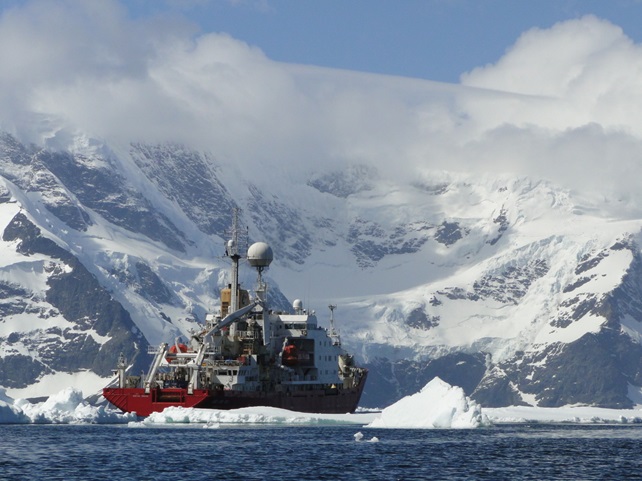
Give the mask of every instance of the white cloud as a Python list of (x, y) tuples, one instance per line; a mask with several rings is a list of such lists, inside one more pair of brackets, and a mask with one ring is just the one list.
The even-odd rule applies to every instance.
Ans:
[(547, 30), (534, 29), (524, 33), (502, 59), (495, 64), (479, 68), (461, 76), (463, 85), (546, 98), (542, 102), (526, 104), (527, 108), (508, 118), (509, 122), (527, 123), (560, 129), (596, 122), (606, 127), (623, 129), (642, 133), (642, 124), (638, 111), (642, 96), (639, 86), (642, 75), (642, 47), (633, 43), (620, 28), (608, 22), (591, 16), (560, 23)]
[(270, 162), (278, 172), (305, 172), (324, 163), (367, 162), (376, 165), (384, 175), (415, 177), (419, 172), (448, 169), (482, 172), (511, 172), (546, 177), (573, 187), (604, 191), (622, 198), (635, 198), (642, 167), (640, 141), (642, 126), (638, 112), (641, 102), (642, 51), (618, 27), (592, 16), (561, 23), (549, 29), (526, 31), (496, 64), (484, 66), (462, 76), (462, 86), (278, 63), (269, 59), (258, 49), (221, 33), (195, 34), (195, 28), (176, 18), (131, 20), (122, 5), (112, 0), (97, 2), (66, 0), (59, 2), (36, 1), (4, 13), (0, 21), (0, 126), (17, 131), (26, 126), (19, 123), (25, 111), (63, 118), (68, 125), (108, 139), (155, 141), (176, 140), (211, 151), (217, 157), (238, 163)]
[(497, 101), (482, 97), (473, 98), (466, 107), (483, 133), (478, 146), (482, 152), (505, 159), (511, 152), (516, 169), (529, 174), (545, 176), (580, 190), (598, 191), (620, 199), (639, 197), (631, 179), (639, 176), (642, 169), (642, 119), (639, 114), (639, 107), (642, 103), (642, 92), (639, 87), (642, 76), (642, 48), (631, 41), (618, 26), (592, 16), (560, 23), (547, 30), (535, 29), (525, 32), (497, 63), (476, 69), (462, 76), (462, 85), (518, 94), (525, 98), (518, 100), (509, 98)]
[(50, 2), (40, 1), (28, 3), (24, 8), (7, 10), (0, 20), (0, 57), (3, 63), (1, 77), (2, 81), (27, 82), (28, 87), (40, 84), (56, 84), (62, 82), (72, 82), (80, 76), (109, 77), (135, 76), (144, 72), (145, 66), (146, 45), (141, 40), (140, 29), (135, 29), (126, 19), (124, 10), (115, 2), (88, 2), (64, 0), (60, 2)]

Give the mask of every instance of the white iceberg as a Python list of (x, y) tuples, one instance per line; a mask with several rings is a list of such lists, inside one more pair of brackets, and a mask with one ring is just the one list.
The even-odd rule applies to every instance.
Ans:
[(475, 428), (484, 424), (481, 408), (479, 404), (467, 397), (461, 387), (452, 386), (436, 377), (417, 393), (405, 397), (382, 411), (379, 417), (371, 422), (367, 427), (380, 428)]
[(124, 414), (119, 411), (109, 409), (104, 406), (92, 406), (83, 400), (82, 392), (75, 388), (67, 388), (57, 394), (51, 396), (44, 402), (33, 404), (24, 399), (14, 400), (7, 396), (4, 389), (0, 389), (0, 424), (34, 423), (41, 424), (108, 424), (127, 423), (138, 418), (133, 414)]
[[(364, 436), (363, 433), (359, 432), (358, 432), (353, 435), (356, 442), (360, 442), (362, 441)], [(379, 442), (379, 439), (375, 436), (374, 436), (369, 440), (366, 442), (374, 443)]]
[(7, 395), (4, 388), (0, 388), (0, 424), (10, 424), (29, 423), (30, 419), (18, 408), (14, 406), (14, 400)]

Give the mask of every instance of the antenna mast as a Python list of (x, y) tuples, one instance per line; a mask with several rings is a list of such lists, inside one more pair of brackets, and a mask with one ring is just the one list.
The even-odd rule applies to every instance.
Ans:
[(235, 312), (240, 308), (239, 303), (239, 261), (242, 257), (239, 253), (239, 246), (241, 239), (241, 234), (239, 228), (239, 208), (234, 208), (232, 223), (231, 236), (226, 245), (226, 255), (232, 260), (231, 281), (231, 287), (230, 312)]
[(337, 336), (334, 326), (334, 311), (337, 307), (337, 305), (336, 305), (331, 304), (328, 306), (331, 312), (330, 320), (331, 330), (331, 336)]

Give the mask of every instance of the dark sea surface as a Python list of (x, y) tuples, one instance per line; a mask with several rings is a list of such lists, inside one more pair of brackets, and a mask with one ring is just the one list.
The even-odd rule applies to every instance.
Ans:
[[(214, 480), (607, 480), (642, 479), (642, 426), (636, 425), (535, 425), (489, 426), (474, 430), (387, 430), (363, 428), (359, 426), (229, 427), (206, 429), (199, 425), (162, 427), (130, 427), (123, 425), (0, 425), (0, 480), (160, 480), (183, 481)], [(359, 443), (353, 435), (358, 432), (364, 433)], [(379, 442), (369, 442), (375, 436)]]

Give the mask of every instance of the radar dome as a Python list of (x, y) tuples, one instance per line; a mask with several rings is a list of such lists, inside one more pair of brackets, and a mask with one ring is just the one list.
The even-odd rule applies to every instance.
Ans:
[(298, 311), (302, 309), (303, 308), (303, 304), (301, 300), (299, 299), (295, 299), (293, 302), (293, 307), (295, 311)]
[(258, 242), (251, 245), (248, 250), (247, 254), (247, 258), (249, 263), (252, 267), (259, 268), (265, 268), (269, 266), (273, 259), (273, 252), (271, 248), (267, 243), (262, 242)]

